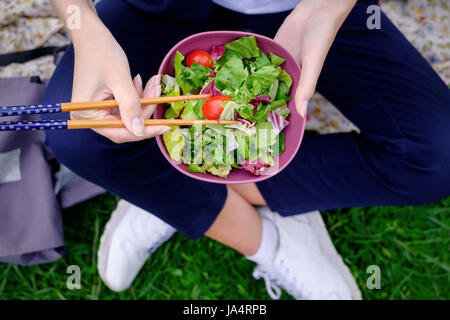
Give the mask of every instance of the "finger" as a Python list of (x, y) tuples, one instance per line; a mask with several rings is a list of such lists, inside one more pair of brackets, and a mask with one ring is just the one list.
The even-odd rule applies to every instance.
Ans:
[(140, 98), (133, 82), (131, 79), (120, 79), (114, 82), (111, 86), (112, 92), (114, 97), (118, 104), (121, 118), (129, 132), (133, 134), (137, 137), (142, 137), (144, 134), (144, 120), (142, 114), (142, 108), (140, 102)]
[(299, 84), (295, 93), (295, 102), (298, 113), (303, 117), (305, 117), (307, 110), (308, 104), (310, 99), (314, 94), (318, 78), (320, 74), (323, 63), (320, 58), (313, 57), (313, 58), (305, 57), (302, 62), (302, 68), (300, 77)]
[[(155, 75), (148, 81), (142, 96), (146, 98), (149, 97), (159, 97), (161, 94), (161, 87), (160, 83), (161, 75)], [(145, 105), (143, 108), (143, 114), (144, 118), (150, 118), (153, 113), (155, 110), (157, 105), (156, 104), (153, 104), (149, 105)]]
[(139, 73), (133, 80), (133, 83), (137, 92), (139, 97), (141, 97), (143, 92), (143, 83), (142, 78)]
[[(114, 108), (112, 109), (97, 109), (89, 110), (71, 111), (70, 114), (70, 118), (73, 120), (82, 120), (103, 119), (109, 116), (110, 115), (112, 110), (114, 109), (118, 109), (119, 108)], [(109, 100), (113, 98), (112, 94), (106, 91), (101, 94), (93, 95), (93, 98), (88, 98), (80, 101), (88, 101), (93, 100), (91, 101)]]
[(151, 138), (156, 136), (161, 135), (171, 130), (171, 128), (166, 126), (145, 126), (142, 136), (137, 136), (130, 132), (125, 128), (106, 128), (92, 129), (97, 133), (106, 137), (112, 141), (116, 143), (122, 143), (139, 141)]

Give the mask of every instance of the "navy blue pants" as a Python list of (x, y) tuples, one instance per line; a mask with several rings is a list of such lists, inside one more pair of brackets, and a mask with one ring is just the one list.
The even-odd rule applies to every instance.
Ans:
[[(338, 33), (329, 53), (316, 88), (361, 129), (361, 133), (344, 133), (306, 136), (296, 157), (286, 169), (276, 176), (256, 185), (271, 208), (285, 216), (316, 210), (356, 206), (391, 205), (411, 205), (433, 201), (450, 195), (450, 94), (448, 88), (422, 57), (383, 14), (380, 30), (368, 30), (366, 23), (369, 2), (357, 4)], [(226, 186), (201, 182), (187, 177), (171, 167), (159, 151), (154, 139), (135, 143), (115, 144), (90, 130), (76, 130), (61, 132), (47, 132), (47, 142), (59, 161), (81, 176), (101, 186), (122, 198), (158, 216), (191, 238), (198, 238), (207, 231), (223, 207), (227, 195)], [(133, 76), (140, 73), (145, 81), (156, 72), (165, 54), (178, 41), (194, 33), (214, 29), (247, 30), (273, 37), (288, 13), (248, 16), (230, 11), (213, 5), (207, 18), (198, 23), (188, 23), (144, 12), (121, 0), (103, 0), (98, 6), (98, 13), (125, 51), (129, 59)], [(71, 47), (55, 71), (44, 99), (44, 103), (70, 101), (71, 93), (74, 55)]]

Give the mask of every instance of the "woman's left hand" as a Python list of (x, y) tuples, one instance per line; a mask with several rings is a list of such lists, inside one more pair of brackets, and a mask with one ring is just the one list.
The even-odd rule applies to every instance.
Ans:
[(302, 0), (286, 19), (275, 36), (275, 40), (285, 46), (299, 63), (302, 70), (298, 86), (295, 95), (295, 103), (298, 112), (303, 118), (306, 114), (308, 103), (314, 93), (317, 81), (326, 57), (338, 30), (356, 2), (356, 0)]

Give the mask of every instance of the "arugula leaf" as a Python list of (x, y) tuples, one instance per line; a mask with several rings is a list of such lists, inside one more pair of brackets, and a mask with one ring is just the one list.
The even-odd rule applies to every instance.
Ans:
[(228, 89), (232, 91), (239, 88), (245, 80), (248, 74), (248, 71), (244, 69), (244, 64), (243, 66), (242, 60), (235, 56), (231, 56), (228, 60), (217, 72), (215, 79), (215, 83), (216, 87), (220, 90)]
[(278, 56), (271, 52), (270, 53), (270, 59), (273, 64), (278, 65), (282, 65), (280, 64), (284, 63), (285, 59)]
[(237, 56), (242, 59), (243, 58), (253, 58), (259, 56), (259, 50), (256, 42), (256, 38), (253, 36), (245, 36), (231, 42), (225, 44), (225, 55), (229, 56), (232, 55)]

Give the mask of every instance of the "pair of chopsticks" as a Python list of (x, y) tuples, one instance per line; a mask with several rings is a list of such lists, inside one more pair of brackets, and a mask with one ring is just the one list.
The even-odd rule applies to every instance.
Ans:
[[(110, 128), (119, 128), (124, 127), (122, 120), (42, 120), (38, 121), (12, 121), (0, 122), (0, 131), (56, 130), (71, 129)], [(78, 102), (37, 105), (9, 106), (0, 107), (0, 116), (9, 116), (41, 114), (67, 112), (85, 110), (115, 108), (119, 104), (114, 100), (105, 100), (103, 101)], [(176, 125), (180, 126), (191, 125), (225, 125), (238, 123), (238, 121), (222, 120), (196, 120), (174, 119), (145, 119), (145, 126), (163, 125), (167, 126)], [(155, 104), (160, 104), (183, 101), (209, 99), (209, 94), (193, 95), (167, 97), (143, 98), (140, 101), (142, 105)]]

